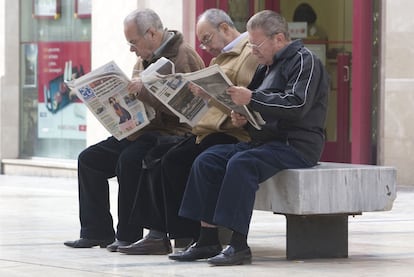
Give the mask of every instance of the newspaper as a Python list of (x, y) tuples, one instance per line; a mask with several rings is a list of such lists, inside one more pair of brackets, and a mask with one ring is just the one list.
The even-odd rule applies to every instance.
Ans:
[(151, 93), (172, 112), (180, 119), (180, 122), (186, 123), (192, 127), (196, 125), (201, 118), (208, 110), (208, 105), (203, 99), (193, 94), (188, 88), (188, 80), (185, 78), (186, 74), (182, 73), (175, 73), (175, 68), (174, 63), (167, 59), (162, 57), (143, 71), (140, 75), (142, 81), (146, 89)]
[(185, 73), (175, 73), (174, 68), (174, 64), (169, 60), (165, 58), (161, 58), (141, 73), (141, 77), (145, 87), (151, 92), (174, 113), (179, 117), (182, 122), (187, 122), (190, 126), (194, 126), (203, 115), (207, 112), (208, 108), (207, 103), (201, 98), (194, 95), (188, 88), (188, 83), (191, 82), (202, 88), (206, 93), (230, 111), (232, 110), (245, 116), (251, 125), (258, 129), (261, 129), (260, 125), (265, 123), (259, 114), (251, 111), (244, 105), (237, 105), (232, 101), (231, 97), (226, 91), (228, 87), (233, 86), (233, 84), (217, 64), (208, 67), (195, 72)]
[[(187, 73), (175, 73), (174, 63), (163, 57), (156, 62), (152, 64), (139, 75), (145, 88), (170, 110), (179, 117), (180, 121), (194, 127), (209, 109), (207, 102), (200, 97), (194, 95), (188, 88), (188, 83), (191, 82), (197, 85), (229, 111), (234, 111), (244, 115), (255, 128), (259, 129), (264, 122), (258, 113), (251, 112), (247, 107), (234, 104), (225, 89), (233, 85), (218, 65), (214, 65), (195, 72)], [(149, 124), (155, 116), (155, 110), (128, 93), (127, 88), (130, 80), (115, 63), (112, 61), (76, 79), (66, 82), (67, 86), (83, 101), (88, 108), (101, 123), (116, 139), (120, 140), (134, 133)]]
[(83, 101), (88, 108), (106, 129), (110, 133), (117, 139), (120, 140), (134, 133), (149, 124), (150, 120), (154, 117), (153, 111), (145, 107), (144, 103), (132, 96), (128, 94), (127, 87), (130, 81), (129, 79), (116, 64), (114, 61), (112, 61), (76, 79), (66, 82), (67, 86)]

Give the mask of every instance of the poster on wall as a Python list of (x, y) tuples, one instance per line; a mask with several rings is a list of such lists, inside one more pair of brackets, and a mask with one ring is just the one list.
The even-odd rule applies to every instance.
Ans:
[(81, 139), (86, 139), (86, 108), (76, 95), (70, 91), (64, 82), (77, 78), (90, 71), (90, 42), (38, 42), (38, 138)]

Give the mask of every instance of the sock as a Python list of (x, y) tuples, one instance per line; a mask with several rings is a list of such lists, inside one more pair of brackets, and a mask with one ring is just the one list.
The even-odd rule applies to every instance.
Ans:
[(150, 230), (147, 236), (148, 238), (157, 239), (162, 239), (167, 238), (167, 234), (164, 232), (151, 229)]
[(248, 248), (247, 241), (247, 235), (235, 231), (234, 230), (230, 241), (230, 245), (233, 246), (236, 251), (242, 250)]
[(201, 227), (200, 234), (199, 238), (197, 242), (197, 247), (207, 246), (220, 244), (220, 242), (218, 236), (218, 229), (213, 227)]

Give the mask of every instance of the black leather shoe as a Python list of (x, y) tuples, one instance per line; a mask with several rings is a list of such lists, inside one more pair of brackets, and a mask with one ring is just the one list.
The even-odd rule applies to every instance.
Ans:
[(118, 247), (123, 246), (127, 246), (133, 244), (130, 242), (118, 240), (116, 239), (113, 243), (108, 245), (106, 248), (108, 251), (112, 252), (116, 252), (118, 249)]
[(252, 260), (252, 256), (250, 248), (248, 247), (242, 250), (237, 251), (230, 245), (228, 245), (221, 253), (213, 257), (208, 259), (207, 262), (212, 265), (220, 266), (239, 265), (247, 264), (251, 264)]
[(119, 246), (117, 251), (121, 253), (133, 255), (165, 255), (171, 253), (172, 249), (170, 241), (168, 238), (164, 238), (158, 239), (146, 237), (137, 242), (127, 246)]
[(169, 259), (179, 261), (194, 261), (200, 259), (206, 259), (214, 256), (218, 254), (219, 254), (222, 249), (222, 245), (216, 245), (197, 247), (197, 243), (195, 243), (183, 251), (168, 255)]
[(114, 239), (108, 239), (100, 240), (92, 239), (80, 238), (80, 239), (73, 241), (68, 241), (64, 242), (64, 245), (74, 248), (91, 248), (96, 246), (100, 246), (100, 248), (104, 248), (106, 247), (114, 241)]

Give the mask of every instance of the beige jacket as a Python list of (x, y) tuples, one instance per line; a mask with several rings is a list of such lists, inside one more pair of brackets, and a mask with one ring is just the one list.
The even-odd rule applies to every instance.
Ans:
[[(234, 85), (241, 86), (247, 86), (250, 82), (258, 65), (256, 60), (251, 53), (251, 51), (247, 45), (248, 41), (246, 35), (238, 44), (234, 46), (232, 50), (228, 52), (222, 53), (212, 60), (210, 64), (218, 64)], [(207, 112), (192, 130), (192, 133), (197, 136), (196, 142), (199, 143), (203, 138), (212, 133), (221, 132), (231, 135), (242, 141), (249, 141), (250, 139), (246, 131), (242, 128), (238, 128), (233, 125), (231, 121), (230, 114), (226, 114), (223, 109), (220, 109), (220, 106), (211, 101), (211, 106)]]

